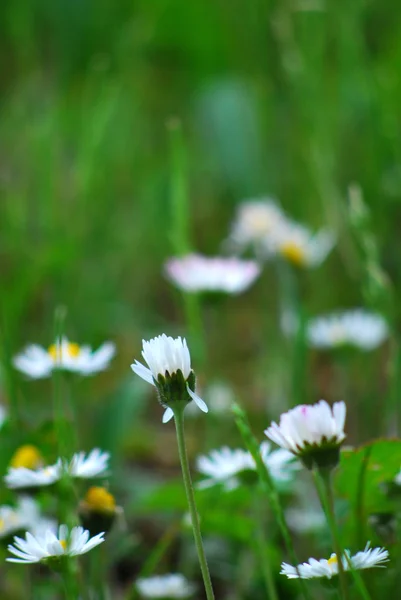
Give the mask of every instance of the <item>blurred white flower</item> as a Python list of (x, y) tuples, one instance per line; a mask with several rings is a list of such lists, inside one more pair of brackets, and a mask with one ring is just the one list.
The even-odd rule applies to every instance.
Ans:
[(279, 425), (274, 422), (265, 431), (266, 436), (283, 448), (288, 450), (299, 457), (309, 469), (313, 467), (315, 460), (318, 466), (323, 466), (321, 461), (327, 460), (329, 466), (338, 462), (339, 447), (345, 438), (344, 430), (346, 411), (346, 406), (344, 402), (336, 402), (331, 409), (326, 401), (322, 400), (314, 405), (300, 405), (281, 415)]
[[(131, 365), (132, 370), (143, 379), (149, 383), (157, 387), (161, 398), (162, 405), (166, 408), (163, 418), (163, 423), (168, 422), (174, 415), (173, 410), (169, 407), (163, 392), (164, 382), (173, 378), (175, 379), (175, 386), (180, 395), (183, 391), (180, 387), (181, 382), (189, 396), (203, 412), (208, 412), (207, 404), (191, 389), (195, 384), (195, 377), (191, 365), (190, 355), (186, 340), (179, 337), (175, 339), (169, 336), (163, 334), (148, 341), (143, 340), (143, 346), (142, 355), (149, 368), (146, 367), (137, 361)], [(183, 378), (182, 383), (179, 378)]]
[(63, 469), (61, 459), (56, 464), (34, 470), (23, 467), (10, 467), (4, 478), (6, 486), (11, 489), (21, 489), (35, 487), (47, 486), (52, 484), (59, 480), (62, 474)]
[(50, 346), (47, 350), (36, 344), (28, 345), (22, 352), (15, 356), (13, 362), (15, 367), (24, 374), (34, 379), (37, 379), (49, 377), (54, 369), (60, 369), (85, 375), (90, 375), (104, 370), (108, 367), (111, 360), (115, 354), (115, 346), (112, 342), (107, 342), (101, 345), (97, 350), (93, 352), (90, 346), (80, 346), (75, 343), (69, 342), (67, 338), (63, 337), (60, 342)]
[(385, 320), (380, 315), (368, 312), (362, 309), (355, 309), (339, 313), (335, 313), (318, 317), (309, 321), (306, 332), (307, 337), (309, 344), (313, 347), (325, 349), (347, 345), (351, 345), (367, 351), (372, 350), (379, 346), (389, 335), (388, 327)]
[(246, 290), (255, 280), (259, 275), (261, 270), (259, 264), (252, 260), (244, 260), (234, 257), (208, 257), (197, 254), (190, 254), (180, 258), (171, 258), (166, 263), (165, 268), (168, 278), (179, 288), (187, 292), (222, 292), (230, 294), (238, 294)]
[(156, 599), (175, 599), (188, 598), (192, 596), (196, 589), (194, 585), (189, 582), (182, 574), (167, 574), (153, 577), (137, 579), (136, 586), (139, 593), (143, 598)]
[[(280, 574), (286, 575), (290, 579), (299, 578), (306, 579), (319, 578), (324, 577), (329, 579), (338, 574), (338, 560), (336, 554), (332, 554), (329, 559), (322, 559), (318, 560), (311, 558), (306, 562), (295, 567), (286, 563), (282, 563)], [(383, 563), (388, 562), (388, 551), (383, 548), (370, 548), (370, 543), (368, 543), (363, 551), (357, 553), (355, 556), (351, 557), (349, 550), (345, 551), (349, 558), (353, 569), (359, 570), (385, 566)], [(348, 561), (344, 554), (342, 560), (343, 567), (345, 571), (351, 570)]]
[(285, 511), (285, 516), (288, 526), (294, 531), (301, 534), (310, 532), (321, 531), (326, 525), (326, 519), (324, 514), (320, 508), (297, 508), (290, 508)]
[(276, 254), (281, 255), (284, 259), (298, 267), (317, 267), (323, 262), (333, 247), (335, 242), (335, 237), (333, 233), (327, 229), (323, 229), (316, 233), (312, 233), (309, 229), (302, 225), (291, 221), (283, 221), (266, 241), (267, 252), (270, 253), (273, 249)]
[(266, 249), (266, 239), (270, 239), (271, 234), (287, 219), (275, 200), (268, 198), (257, 198), (242, 202), (238, 207), (236, 215), (231, 232), (226, 244), (230, 250), (237, 251), (241, 251), (249, 246), (253, 246), (259, 257), (261, 248)]
[(110, 454), (99, 449), (95, 448), (86, 455), (84, 452), (80, 452), (73, 455), (71, 462), (67, 465), (67, 469), (71, 476), (78, 478), (84, 478), (84, 479), (97, 477), (106, 473), (108, 466), (108, 462), (110, 458)]
[(8, 551), (18, 558), (7, 558), (6, 561), (17, 563), (30, 564), (45, 561), (50, 558), (59, 558), (63, 556), (75, 556), (85, 554), (100, 544), (105, 541), (102, 533), (90, 538), (89, 531), (85, 530), (81, 527), (74, 527), (69, 534), (67, 525), (60, 525), (57, 536), (53, 531), (48, 530), (39, 535), (34, 536), (28, 532), (24, 539), (17, 537), (14, 538), (14, 545), (8, 545)]
[[(206, 488), (218, 484), (223, 484), (226, 490), (230, 490), (235, 488), (240, 484), (239, 475), (247, 471), (256, 471), (256, 465), (254, 459), (248, 451), (241, 449), (231, 449), (227, 447), (223, 447), (218, 450), (213, 450), (207, 455), (198, 456), (196, 465), (198, 471), (207, 477), (198, 484), (198, 488)], [(290, 480), (293, 474), (294, 470), (299, 468), (299, 463), (293, 460), (293, 455), (286, 450), (281, 450), (271, 451), (271, 445), (267, 442), (263, 442), (260, 447), (260, 451), (262, 458), (272, 477), (278, 481), (284, 482)]]

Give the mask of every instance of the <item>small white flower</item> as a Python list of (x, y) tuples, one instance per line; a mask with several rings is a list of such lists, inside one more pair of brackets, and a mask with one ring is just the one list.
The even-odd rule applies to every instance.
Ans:
[[(137, 361), (131, 365), (132, 370), (143, 379), (157, 388), (161, 397), (162, 395), (162, 380), (172, 377), (180, 372), (184, 380), (186, 390), (189, 395), (203, 412), (208, 412), (207, 406), (201, 398), (193, 391), (188, 383), (189, 379), (194, 379), (194, 374), (191, 368), (191, 362), (189, 350), (185, 339), (179, 337), (174, 339), (163, 334), (149, 341), (143, 340), (143, 346), (142, 355), (149, 368), (146, 367)], [(174, 415), (173, 411), (165, 402), (162, 396), (161, 403), (166, 409), (163, 418), (164, 423), (168, 422)]]
[(16, 489), (36, 487), (47, 486), (52, 484), (59, 480), (62, 474), (63, 469), (62, 462), (59, 460), (56, 464), (34, 470), (23, 467), (10, 467), (4, 479), (7, 487), (11, 489)]
[(93, 352), (90, 346), (80, 346), (75, 343), (69, 342), (67, 338), (63, 337), (60, 342), (52, 345), (47, 350), (36, 344), (27, 346), (24, 351), (14, 357), (14, 365), (17, 369), (33, 379), (37, 379), (49, 377), (54, 369), (61, 369), (85, 375), (90, 375), (105, 370), (109, 365), (110, 361), (115, 354), (115, 345), (110, 342), (106, 342)]
[[(290, 579), (300, 578), (305, 579), (319, 578), (324, 577), (329, 579), (338, 574), (338, 560), (336, 554), (332, 554), (328, 560), (324, 559), (317, 560), (311, 557), (307, 562), (295, 567), (286, 563), (282, 563), (281, 568), (281, 574), (285, 575)], [(370, 543), (368, 543), (363, 551), (357, 553), (355, 556), (351, 557), (349, 550), (345, 551), (349, 558), (353, 569), (357, 570), (366, 569), (377, 567), (383, 567), (385, 562), (389, 560), (388, 555), (388, 551), (383, 548), (370, 548)], [(347, 558), (343, 554), (342, 561), (343, 567), (345, 571), (349, 571), (350, 567)]]
[(11, 562), (27, 564), (37, 563), (52, 558), (66, 556), (75, 556), (85, 554), (104, 541), (104, 532), (90, 538), (89, 530), (85, 530), (81, 527), (74, 527), (69, 534), (67, 525), (60, 525), (57, 536), (52, 530), (48, 530), (42, 534), (34, 536), (28, 532), (24, 539), (17, 537), (14, 538), (14, 545), (8, 545), (8, 551), (18, 558), (7, 558), (7, 561)]
[(167, 599), (165, 598), (173, 599), (190, 598), (194, 593), (196, 588), (181, 574), (167, 574), (167, 575), (148, 577), (150, 578), (142, 578), (137, 580), (136, 585), (138, 591), (143, 598), (156, 599)]
[(235, 257), (208, 257), (197, 254), (190, 254), (181, 258), (172, 258), (168, 260), (165, 266), (166, 273), (170, 280), (179, 288), (187, 292), (222, 292), (230, 294), (238, 294), (246, 290), (255, 280), (259, 275), (261, 270), (258, 264), (252, 260), (242, 260)]
[(71, 461), (67, 467), (69, 474), (73, 477), (87, 479), (97, 477), (106, 473), (108, 468), (108, 462), (110, 458), (110, 454), (99, 449), (95, 448), (86, 455), (84, 452), (80, 452), (73, 455)]
[(310, 458), (313, 462), (318, 454), (323, 459), (325, 454), (320, 451), (327, 448), (327, 452), (334, 452), (334, 458), (338, 459), (338, 450), (345, 437), (344, 429), (346, 412), (346, 406), (344, 402), (336, 402), (331, 409), (326, 401), (322, 400), (314, 405), (300, 405), (281, 415), (279, 425), (274, 422), (265, 431), (266, 436), (283, 448), (288, 450), (301, 458), (309, 468), (313, 465), (308, 463)]
[(302, 225), (290, 221), (286, 221), (281, 224), (266, 241), (266, 245), (269, 252), (273, 251), (298, 267), (317, 267), (323, 262), (333, 247), (335, 242), (334, 234), (327, 229), (323, 229), (314, 234), (307, 228)]
[[(223, 447), (218, 450), (212, 450), (209, 455), (202, 455), (197, 458), (197, 470), (208, 478), (198, 484), (198, 488), (206, 488), (221, 483), (228, 490), (233, 489), (239, 485), (239, 481), (238, 476), (245, 471), (256, 471), (256, 466), (255, 461), (249, 452), (242, 449), (231, 449), (227, 447)], [(281, 482), (290, 480), (294, 470), (299, 468), (299, 464), (294, 462), (292, 454), (286, 450), (281, 450), (271, 451), (271, 445), (267, 442), (263, 442), (260, 447), (260, 451), (262, 458), (272, 477)]]
[(275, 201), (270, 198), (260, 198), (245, 201), (238, 206), (236, 217), (233, 224), (231, 233), (226, 243), (229, 248), (233, 250), (242, 250), (251, 245), (252, 245), (259, 256), (261, 247), (266, 245), (265, 240), (270, 237), (275, 230), (286, 220), (284, 213)]
[(378, 314), (370, 313), (361, 309), (357, 309), (339, 313), (335, 313), (321, 316), (311, 320), (307, 326), (306, 334), (309, 342), (312, 347), (325, 349), (348, 345), (354, 346), (366, 351), (372, 350), (379, 346), (389, 335), (388, 327), (385, 320)]
[(55, 522), (42, 516), (40, 510), (38, 503), (32, 498), (27, 496), (21, 496), (18, 500), (17, 506), (13, 507), (5, 505), (0, 507), (0, 538), (4, 538), (18, 531), (24, 530), (32, 533), (40, 531), (46, 524), (46, 528), (52, 527), (53, 531)]

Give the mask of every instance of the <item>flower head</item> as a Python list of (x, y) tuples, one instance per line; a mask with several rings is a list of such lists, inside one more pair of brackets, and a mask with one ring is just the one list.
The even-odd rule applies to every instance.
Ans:
[[(252, 456), (249, 452), (242, 449), (231, 449), (223, 446), (220, 450), (212, 450), (208, 456), (202, 455), (197, 458), (197, 470), (208, 478), (199, 483), (197, 487), (204, 488), (208, 487), (221, 483), (228, 490), (233, 489), (238, 486), (240, 477), (247, 472), (252, 472), (256, 471), (256, 465)], [(280, 482), (289, 481), (295, 469), (299, 468), (299, 464), (294, 462), (292, 454), (286, 450), (281, 450), (271, 451), (271, 445), (267, 442), (263, 442), (260, 447), (261, 456), (266, 466), (275, 480)]]
[(269, 250), (273, 249), (275, 253), (282, 256), (283, 258), (297, 267), (317, 267), (323, 262), (334, 245), (335, 239), (333, 233), (325, 229), (321, 230), (315, 234), (311, 233), (309, 229), (300, 224), (289, 221), (285, 221), (276, 230), (272, 236), (266, 241)]
[(143, 340), (142, 355), (149, 368), (136, 361), (131, 366), (132, 370), (143, 379), (157, 388), (161, 404), (166, 408), (163, 418), (164, 423), (170, 420), (174, 414), (170, 405), (179, 402), (186, 404), (193, 399), (202, 411), (207, 412), (208, 408), (204, 402), (195, 392), (195, 375), (191, 367), (190, 353), (185, 339), (179, 337), (174, 339), (163, 334), (149, 341)]
[[(311, 558), (306, 562), (295, 567), (286, 563), (282, 563), (281, 568), (281, 574), (285, 575), (290, 579), (299, 578), (306, 579), (319, 578), (323, 577), (330, 579), (338, 574), (338, 560), (336, 554), (332, 554), (329, 559), (322, 559), (318, 560)], [(388, 551), (383, 548), (370, 548), (370, 543), (368, 543), (363, 551), (358, 552), (355, 556), (351, 556), (348, 550), (345, 551), (348, 557), (342, 555), (342, 562), (345, 572), (350, 570), (349, 560), (353, 569), (358, 570), (367, 569), (375, 567), (382, 567), (389, 560), (388, 555)]]
[(36, 469), (40, 468), (43, 464), (43, 458), (39, 450), (33, 445), (28, 444), (19, 447), (14, 454), (11, 459), (10, 464), (11, 467), (16, 468), (24, 467), (30, 469)]
[(116, 515), (121, 512), (121, 508), (116, 506), (116, 502), (114, 497), (106, 488), (98, 486), (91, 486), (79, 506), (79, 513), (82, 525), (90, 531), (91, 535), (96, 534), (102, 531), (108, 532), (111, 528), (114, 522)]
[(208, 257), (197, 254), (190, 254), (181, 258), (172, 258), (167, 261), (165, 268), (168, 278), (179, 288), (187, 292), (221, 292), (231, 294), (238, 294), (244, 291), (253, 283), (260, 273), (260, 266), (254, 260), (242, 260), (235, 257)]
[(90, 346), (79, 346), (78, 344), (70, 342), (65, 336), (62, 339), (50, 346), (47, 350), (36, 344), (28, 345), (23, 352), (15, 356), (14, 361), (14, 366), (20, 371), (33, 379), (37, 379), (49, 377), (54, 369), (60, 369), (85, 375), (90, 375), (105, 370), (108, 366), (115, 353), (115, 347), (113, 343), (107, 342), (100, 346), (97, 350), (93, 352)]
[(33, 535), (28, 532), (24, 539), (17, 537), (14, 538), (14, 545), (8, 545), (8, 551), (18, 558), (6, 558), (10, 562), (29, 564), (43, 562), (52, 558), (60, 558), (64, 556), (75, 556), (84, 554), (105, 541), (102, 533), (90, 539), (90, 533), (81, 527), (73, 527), (70, 533), (66, 525), (61, 525), (57, 535), (51, 530), (47, 530), (41, 534)]
[(356, 309), (340, 313), (335, 313), (315, 318), (309, 322), (306, 333), (309, 344), (313, 347), (326, 349), (348, 345), (353, 346), (366, 351), (372, 350), (379, 346), (388, 336), (388, 327), (385, 320), (378, 314), (370, 313), (361, 309)]
[(167, 575), (155, 576), (138, 579), (136, 583), (137, 590), (142, 597), (148, 599), (179, 599), (191, 597), (195, 591), (195, 586), (189, 582), (182, 574), (168, 574)]
[(110, 458), (110, 454), (99, 449), (95, 448), (86, 455), (84, 452), (75, 453), (67, 467), (67, 469), (71, 476), (78, 478), (88, 479), (89, 478), (94, 478), (105, 474), (108, 468), (108, 462)]
[(338, 462), (340, 445), (345, 438), (344, 428), (346, 412), (346, 407), (344, 402), (335, 403), (332, 408), (322, 399), (318, 404), (310, 405), (300, 405), (281, 415), (279, 424), (273, 422), (271, 426), (265, 430), (266, 436), (283, 448), (288, 450), (299, 457), (308, 468), (315, 466), (321, 467), (326, 466), (335, 466)]
[(16, 468), (10, 467), (4, 478), (7, 487), (11, 489), (26, 489), (51, 485), (60, 479), (63, 471), (62, 462), (59, 460), (56, 464), (34, 470), (23, 467), (18, 467)]

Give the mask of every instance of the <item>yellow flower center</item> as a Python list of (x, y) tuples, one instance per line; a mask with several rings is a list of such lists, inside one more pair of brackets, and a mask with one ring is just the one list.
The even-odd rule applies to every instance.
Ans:
[(336, 554), (332, 554), (330, 558), (328, 560), (328, 564), (332, 567), (336, 566), (338, 563), (337, 557)]
[(283, 244), (280, 250), (283, 257), (290, 262), (299, 267), (305, 265), (305, 253), (304, 249), (300, 246), (293, 242), (288, 242)]
[(65, 540), (60, 540), (60, 544), (65, 552), (66, 548), (67, 550), (67, 541)]
[(104, 487), (100, 487), (92, 486), (88, 491), (84, 499), (85, 504), (90, 510), (100, 512), (114, 512), (116, 507), (115, 498)]
[(39, 451), (35, 446), (31, 445), (23, 445), (15, 452), (10, 462), (10, 466), (14, 468), (18, 468), (23, 467), (34, 470), (39, 468), (43, 463), (43, 459)]
[[(66, 346), (63, 347), (63, 350), (66, 349), (67, 355), (72, 358), (78, 357), (81, 351), (79, 344), (69, 342)], [(62, 357), (62, 349), (60, 345), (52, 344), (48, 349), (48, 353), (54, 361), (59, 361)]]
[(1, 532), (4, 528), (5, 527), (5, 523), (3, 519), (0, 519), (0, 530)]

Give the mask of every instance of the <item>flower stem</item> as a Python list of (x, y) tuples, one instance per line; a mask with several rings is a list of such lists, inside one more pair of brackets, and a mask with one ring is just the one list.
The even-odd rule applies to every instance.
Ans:
[(255, 535), (257, 548), (260, 559), (260, 566), (265, 582), (268, 600), (279, 600), (271, 565), (267, 540), (265, 534), (265, 527), (262, 500), (264, 503), (264, 495), (262, 498), (260, 488), (257, 492), (254, 504), (255, 522)]
[(341, 595), (344, 600), (348, 600), (349, 598), (348, 587), (343, 562), (343, 557), (344, 553), (340, 542), (340, 538), (335, 516), (334, 505), (334, 501), (331, 482), (331, 471), (327, 469), (323, 470), (316, 469), (313, 471), (315, 483), (322, 507), (325, 513), (331, 533), (333, 545), (337, 559)]
[(214, 600), (214, 594), (202, 540), (199, 520), (191, 478), (187, 453), (185, 442), (184, 429), (184, 415), (182, 407), (174, 408), (174, 418), (176, 427), (177, 439), (179, 455), (186, 494), (190, 512), (193, 531), (195, 542), (206, 594), (207, 600)]

